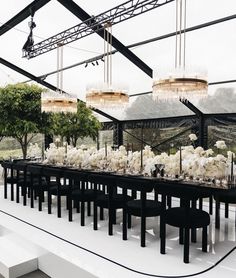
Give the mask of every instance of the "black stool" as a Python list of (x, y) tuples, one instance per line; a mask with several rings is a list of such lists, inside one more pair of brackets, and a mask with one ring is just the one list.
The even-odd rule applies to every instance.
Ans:
[(220, 203), (224, 203), (225, 205), (225, 218), (228, 218), (229, 210), (229, 204), (236, 204), (236, 188), (231, 188), (233, 189), (223, 190), (220, 191), (214, 195), (214, 198), (216, 202), (215, 207), (215, 226), (218, 230), (220, 227)]
[[(160, 228), (160, 235), (161, 239), (160, 250), (161, 254), (165, 254), (166, 230), (166, 224), (179, 228), (179, 240), (180, 244), (184, 244), (184, 262), (189, 264), (189, 248), (190, 230), (193, 232), (192, 235), (194, 239), (192, 242), (196, 242), (196, 228), (203, 228), (202, 235), (202, 251), (207, 253), (207, 227), (210, 223), (210, 217), (208, 213), (200, 209), (196, 209), (195, 207), (190, 208), (190, 202), (195, 202), (201, 197), (205, 190), (203, 188), (199, 188), (187, 186), (183, 184), (179, 184), (175, 183), (174, 185), (166, 183), (165, 185), (160, 187), (159, 190), (162, 194), (162, 203), (163, 211), (161, 215)], [(176, 197), (180, 198), (180, 207), (176, 207), (165, 210), (165, 200), (167, 194)]]

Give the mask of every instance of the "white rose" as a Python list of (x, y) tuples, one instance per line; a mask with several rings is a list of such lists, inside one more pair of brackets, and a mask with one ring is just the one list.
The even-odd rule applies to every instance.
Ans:
[(196, 141), (197, 139), (197, 138), (196, 134), (191, 134), (190, 133), (189, 138), (191, 141)]
[(215, 146), (219, 149), (223, 149), (227, 148), (226, 143), (225, 145), (225, 141), (221, 140), (220, 140), (216, 142), (214, 146)]

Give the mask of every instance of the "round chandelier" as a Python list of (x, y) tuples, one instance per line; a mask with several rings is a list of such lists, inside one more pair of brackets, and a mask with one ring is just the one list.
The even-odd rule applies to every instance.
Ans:
[(129, 100), (127, 89), (125, 89), (120, 86), (112, 86), (112, 26), (110, 22), (109, 22), (104, 25), (104, 83), (100, 85), (95, 84), (87, 86), (86, 101), (86, 105), (89, 107), (112, 109), (117, 109), (124, 108), (128, 104)]
[(59, 112), (68, 113), (76, 113), (77, 111), (77, 98), (68, 94), (64, 92), (63, 91), (63, 72), (62, 67), (63, 69), (63, 45), (59, 44), (58, 43), (57, 52), (57, 90), (55, 91), (47, 91), (42, 93), (41, 96), (41, 111), (43, 112), (50, 113), (48, 112), (55, 113), (61, 113)]
[(68, 113), (76, 113), (77, 111), (77, 98), (71, 96), (65, 93), (61, 93), (60, 91), (46, 91), (48, 92), (43, 92), (41, 96), (41, 111), (43, 112), (50, 113), (48, 112), (55, 113), (61, 113), (59, 112)]
[(185, 98), (192, 97), (197, 98), (206, 97), (208, 88), (207, 74), (206, 70), (201, 69), (192, 67), (186, 67), (185, 63), (186, 41), (186, 0), (176, 0), (176, 26), (175, 49), (175, 68), (169, 71), (162, 72), (158, 72), (153, 81), (153, 100), (166, 100), (180, 98)]
[(120, 108), (124, 108), (127, 104), (129, 101), (129, 97), (126, 89), (121, 87), (121, 86), (112, 87), (105, 83), (104, 84), (98, 85), (96, 84), (87, 86), (86, 102), (87, 106), (90, 106), (98, 108), (115, 109)]

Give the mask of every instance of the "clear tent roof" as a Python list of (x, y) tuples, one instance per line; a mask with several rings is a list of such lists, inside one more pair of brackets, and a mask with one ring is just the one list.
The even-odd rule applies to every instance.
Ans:
[[(186, 60), (187, 64), (207, 67), (209, 82), (235, 79), (235, 56), (236, 42), (235, 30), (236, 18), (222, 23), (187, 33)], [(131, 44), (163, 35), (175, 31), (175, 4), (173, 2), (113, 26), (113, 35), (125, 45)], [(28, 18), (0, 37), (1, 43), (1, 57), (29, 72), (37, 76), (56, 70), (56, 50), (52, 51), (29, 60), (22, 58), (22, 48), (29, 33), (28, 23), (31, 19)], [(156, 118), (190, 115), (193, 113), (180, 102), (172, 104), (168, 103), (156, 104), (149, 95), (131, 97), (129, 107), (124, 111), (113, 111), (109, 113), (120, 120), (126, 120)], [(35, 13), (34, 20), (37, 26), (34, 30), (34, 39), (36, 43), (81, 22), (78, 18), (71, 13), (57, 1), (51, 1)], [(187, 0), (187, 28), (234, 14), (236, 7), (236, 0), (228, 0), (223, 6), (221, 1), (209, 0)], [(116, 53), (113, 57), (113, 82), (128, 85), (130, 95), (152, 90), (152, 79), (143, 72), (120, 53)], [(64, 90), (69, 93), (77, 94), (78, 98), (85, 100), (86, 85), (103, 80), (103, 63), (99, 61), (99, 66), (90, 64), (85, 69), (84, 64), (63, 72)], [(174, 37), (135, 47), (130, 50), (153, 69), (172, 67), (174, 63)], [(64, 66), (68, 66), (96, 56), (103, 53), (103, 39), (96, 34), (93, 34), (69, 44), (64, 47)], [(232, 113), (236, 112), (234, 89), (236, 84), (232, 83), (209, 86), (209, 95), (217, 94), (214, 98), (214, 105), (212, 105), (212, 99), (193, 103), (205, 113)], [(96, 15), (124, 2), (115, 0), (90, 1), (86, 0), (73, 0), (91, 15)], [(8, 0), (6, 4), (1, 7), (0, 16), (0, 24), (3, 24), (34, 0)], [(0, 64), (0, 85), (25, 81), (27, 78)], [(47, 77), (46, 81), (56, 86), (56, 74)]]

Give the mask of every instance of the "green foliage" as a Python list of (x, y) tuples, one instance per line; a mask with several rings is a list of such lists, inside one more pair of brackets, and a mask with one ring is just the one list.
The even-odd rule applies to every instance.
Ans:
[(21, 146), (22, 147), (23, 157), (26, 157), (27, 153), (27, 146), (33, 137), (34, 134), (40, 132), (42, 128), (41, 112), (41, 108), (40, 104), (42, 88), (36, 85), (20, 84), (14, 85), (8, 85), (5, 87), (0, 88), (0, 112), (1, 116), (0, 133), (3, 136), (11, 136), (17, 139)]
[(93, 114), (91, 110), (87, 108), (85, 104), (81, 102), (78, 102), (78, 109), (77, 113), (58, 113), (51, 115), (53, 120), (53, 131), (55, 135), (59, 135), (66, 138), (67, 141), (71, 140), (71, 142), (75, 147), (78, 138), (91, 137), (95, 140), (97, 136), (98, 131), (101, 127), (99, 122)]

